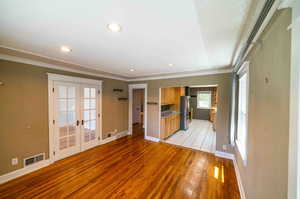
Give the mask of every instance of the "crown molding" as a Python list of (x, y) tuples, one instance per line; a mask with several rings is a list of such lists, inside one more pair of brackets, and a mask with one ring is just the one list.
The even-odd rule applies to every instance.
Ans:
[(60, 70), (77, 73), (89, 75), (98, 77), (112, 79), (125, 81), (128, 79), (124, 78), (116, 77), (116, 76), (100, 74), (88, 72), (80, 70), (68, 68), (63, 66), (60, 66), (43, 62), (39, 61), (31, 60), (31, 59), (14, 56), (5, 54), (0, 54), (0, 59), (22, 63), (33, 65), (38, 67), (42, 67)]
[(128, 79), (126, 80), (130, 82), (139, 81), (156, 80), (161, 79), (165, 79), (180, 78), (187, 77), (200, 76), (209, 75), (218, 74), (229, 73), (233, 72), (233, 69), (229, 68), (231, 69), (217, 69), (201, 71), (191, 72), (182, 74), (182, 73), (175, 74), (169, 75), (160, 75), (148, 77), (134, 78)]
[(38, 67), (42, 67), (54, 69), (71, 72), (89, 75), (97, 77), (112, 79), (124, 81), (129, 82), (143, 81), (152, 80), (166, 79), (177, 78), (187, 77), (200, 76), (218, 74), (226, 73), (230, 73), (234, 70), (230, 69), (218, 69), (189, 72), (182, 73), (184, 72), (179, 73), (159, 75), (145, 77), (129, 78), (123, 78), (111, 75), (107, 75), (103, 74), (89, 72), (81, 70), (73, 69), (69, 68), (65, 66), (58, 65), (46, 63), (41, 61), (37, 61), (27, 58), (9, 55), (1, 53), (0, 54), (0, 59), (22, 63), (33, 65)]
[[(84, 65), (77, 63), (55, 58), (43, 55), (26, 50), (19, 49), (10, 47), (4, 45), (0, 45), (0, 49), (3, 48), (1, 49), (12, 51), (10, 52), (20, 53), (24, 55), (35, 56), (33, 57), (42, 58), (51, 61), (60, 62), (62, 65), (65, 64), (74, 66), (91, 70), (95, 70), (100, 73), (104, 73), (100, 75), (102, 75), (119, 78), (123, 78), (125, 79), (128, 77), (121, 75), (123, 74), (112, 74), (108, 72), (95, 69), (91, 66), (87, 65)], [(26, 58), (33, 61), (37, 61), (30, 58)], [(18, 57), (21, 55), (11, 55), (14, 56)], [(58, 64), (54, 64), (52, 65), (56, 65)], [(67, 66), (63, 66), (61, 67), (65, 67)], [(80, 70), (78, 71), (82, 71), (84, 70)], [(0, 52), (1, 54), (1, 50)], [(87, 72), (86, 70), (85, 72)]]

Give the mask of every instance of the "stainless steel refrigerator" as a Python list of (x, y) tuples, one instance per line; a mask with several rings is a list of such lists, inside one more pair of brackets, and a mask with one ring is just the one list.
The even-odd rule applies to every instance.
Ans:
[(187, 130), (189, 127), (189, 113), (190, 109), (189, 100), (190, 97), (188, 96), (181, 96), (180, 99), (180, 129), (183, 130)]

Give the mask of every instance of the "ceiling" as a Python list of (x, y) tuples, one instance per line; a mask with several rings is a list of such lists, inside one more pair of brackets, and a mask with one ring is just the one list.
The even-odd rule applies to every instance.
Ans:
[[(24, 1), (16, 0), (0, 0), (0, 46), (38, 56), (84, 67), (89, 69), (106, 72), (124, 77), (133, 78), (157, 75), (172, 74), (223, 69), (230, 67), (251, 3), (251, 0), (155, 0), (148, 1), (132, 0), (95, 0), (85, 1), (63, 0), (28, 0)], [(122, 32), (110, 32), (106, 25), (111, 23), (119, 23), (122, 27)], [(73, 50), (69, 53), (64, 53), (59, 50), (62, 45), (68, 46)]]

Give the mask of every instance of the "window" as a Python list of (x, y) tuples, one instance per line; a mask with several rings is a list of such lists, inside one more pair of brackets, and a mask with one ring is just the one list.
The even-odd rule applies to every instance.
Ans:
[(200, 109), (210, 109), (211, 107), (211, 91), (200, 91), (199, 93), (198, 91), (197, 100), (197, 108)]
[(237, 137), (236, 142), (241, 156), (243, 160), (245, 166), (247, 163), (247, 143), (248, 123), (248, 102), (249, 82), (248, 78), (249, 74), (248, 69), (248, 64), (246, 63), (243, 67), (241, 71), (239, 73), (239, 87), (238, 92), (239, 90), (238, 97), (238, 111), (237, 132)]

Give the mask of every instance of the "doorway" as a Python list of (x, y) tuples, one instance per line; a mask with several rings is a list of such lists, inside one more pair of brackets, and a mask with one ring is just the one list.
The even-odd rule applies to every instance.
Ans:
[(49, 76), (49, 118), (53, 120), (49, 122), (49, 135), (50, 157), (53, 161), (59, 160), (94, 147), (100, 143), (101, 137), (101, 122), (100, 118), (101, 114), (101, 82), (94, 80), (87, 80), (79, 78), (57, 75), (53, 74)]
[(137, 136), (141, 135), (144, 136), (144, 120), (143, 122), (144, 114), (144, 89), (133, 89), (133, 93), (132, 110), (132, 123), (133, 129), (132, 134), (133, 136)]
[(129, 133), (134, 136), (142, 136), (147, 139), (147, 84), (132, 84), (130, 85), (129, 86)]
[[(195, 86), (183, 87), (181, 88), (182, 92), (180, 94), (179, 102), (173, 103), (175, 106), (170, 103), (161, 104), (161, 110), (162, 120), (160, 121), (165, 121), (165, 125), (161, 125), (161, 132), (164, 132), (169, 118), (175, 114), (176, 110), (180, 110), (180, 126), (179, 130), (170, 133), (163, 137), (163, 141), (170, 144), (173, 144), (212, 153), (216, 152), (216, 130), (215, 132), (218, 98), (218, 89), (217, 85), (210, 85), (208, 86)], [(180, 104), (180, 108), (178, 108), (174, 111), (171, 107), (174, 106), (176, 109), (176, 104)], [(169, 90), (175, 89), (177, 88), (164, 88), (164, 93)], [(165, 100), (161, 99), (162, 103)], [(183, 126), (184, 123), (188, 123)]]

